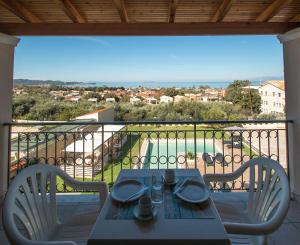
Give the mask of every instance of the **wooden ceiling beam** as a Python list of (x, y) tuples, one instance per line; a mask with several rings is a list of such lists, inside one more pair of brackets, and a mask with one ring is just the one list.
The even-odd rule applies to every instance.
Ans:
[(294, 22), (299, 22), (300, 20), (300, 13), (297, 14), (290, 19), (289, 21)]
[(56, 0), (56, 1), (60, 6), (66, 15), (75, 23), (85, 23), (87, 22), (86, 18), (82, 15), (71, 1), (72, 0)]
[(195, 35), (199, 36), (210, 35), (268, 35), (281, 34), (300, 26), (300, 23), (294, 22), (219, 22), (215, 23), (211, 22), (203, 22), (199, 23), (174, 23), (170, 25), (169, 23), (88, 23), (84, 24), (72, 23), (44, 23), (40, 24), (20, 23), (0, 23), (0, 32), (11, 35), (42, 36), (74, 36), (79, 35), (112, 36), (179, 36), (191, 36)]
[(216, 11), (211, 20), (213, 22), (221, 22), (225, 17), (229, 11), (234, 1), (235, 0), (222, 0)]
[(129, 22), (128, 14), (127, 11), (126, 7), (125, 0), (113, 0), (114, 4), (117, 9), (120, 16), (122, 22), (126, 23)]
[(273, 17), (282, 9), (288, 4), (294, 0), (275, 0), (263, 10), (256, 19), (257, 22), (266, 22), (270, 20)]
[(179, 1), (180, 0), (170, 0), (169, 6), (169, 10), (168, 21), (170, 23), (174, 23), (175, 21), (176, 12)]
[(32, 23), (40, 23), (42, 22), (39, 17), (38, 17), (27, 8), (23, 5), (21, 1), (13, 0), (0, 0), (0, 5), (8, 10), (18, 17), (25, 21), (25, 22)]

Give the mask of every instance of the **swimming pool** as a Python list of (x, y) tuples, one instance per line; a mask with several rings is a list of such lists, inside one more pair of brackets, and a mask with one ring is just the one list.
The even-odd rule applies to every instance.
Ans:
[[(195, 153), (194, 141), (192, 140), (159, 140), (152, 140), (144, 143), (148, 146), (145, 146), (145, 152), (143, 162), (143, 168), (147, 169), (168, 168), (173, 168), (184, 167), (187, 159), (186, 155), (190, 154), (192, 156), (190, 160), (194, 159)], [(197, 140), (196, 145), (196, 153), (198, 158), (201, 158), (203, 153), (206, 152), (210, 154), (221, 152), (214, 142), (211, 140)]]

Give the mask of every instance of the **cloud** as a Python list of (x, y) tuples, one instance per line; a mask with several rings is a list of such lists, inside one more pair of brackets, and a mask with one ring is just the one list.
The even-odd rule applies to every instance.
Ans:
[(249, 44), (249, 41), (245, 40), (241, 40), (241, 44), (247, 44), (245, 45)]
[(172, 54), (170, 55), (171, 59), (177, 59), (179, 57), (173, 54)]
[(93, 37), (76, 37), (74, 38), (90, 42), (96, 43), (106, 47), (112, 47), (112, 44), (109, 42), (99, 38)]

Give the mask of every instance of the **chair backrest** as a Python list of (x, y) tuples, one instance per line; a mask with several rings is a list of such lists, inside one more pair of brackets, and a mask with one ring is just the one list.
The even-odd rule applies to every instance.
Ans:
[(249, 167), (250, 179), (249, 191), (248, 206), (247, 212), (253, 223), (261, 223), (265, 222), (269, 223), (270, 229), (271, 230), (282, 223), (288, 210), (290, 193), (289, 192), (289, 182), (285, 171), (281, 165), (276, 161), (268, 158), (261, 157), (250, 160), (245, 163), (245, 168)]
[(23, 170), (13, 179), (5, 198), (3, 210), (3, 226), (10, 241), (14, 244), (26, 244), (27, 240), (18, 229), (18, 222), (20, 222), (27, 233), (29, 240), (47, 240), (48, 236), (52, 233), (58, 223), (56, 209), (56, 167), (42, 164), (36, 164), (38, 165), (31, 166)]

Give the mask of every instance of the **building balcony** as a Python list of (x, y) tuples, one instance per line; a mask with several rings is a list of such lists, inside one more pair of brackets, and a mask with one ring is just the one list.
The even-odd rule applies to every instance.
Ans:
[[(222, 121), (188, 122), (120, 122), (105, 123), (76, 121), (63, 123), (11, 123), (5, 125), (9, 132), (9, 149), (10, 155), (8, 176), (9, 182), (20, 172), (28, 166), (36, 164), (46, 164), (55, 165), (75, 179), (83, 181), (105, 181), (111, 188), (122, 169), (199, 169), (201, 174), (214, 173), (231, 173), (240, 167), (245, 161), (262, 156), (279, 161), (289, 177), (289, 158), (288, 129), (293, 122), (283, 121)], [(58, 201), (58, 212), (62, 219), (68, 219), (71, 214), (91, 211), (98, 206), (98, 196), (84, 193), (75, 196), (73, 188), (68, 188), (62, 180), (57, 180)], [(276, 232), (269, 236), (269, 244), (297, 244), (300, 227), (300, 204), (296, 201), (291, 199), (289, 212), (282, 226)], [(240, 178), (234, 181), (224, 183), (216, 182), (210, 187), (216, 191), (231, 192), (247, 192), (249, 188), (249, 172), (245, 172)], [(5, 244), (6, 240), (2, 227), (1, 230), (1, 244)]]

